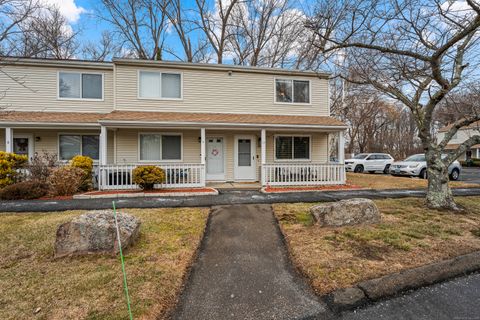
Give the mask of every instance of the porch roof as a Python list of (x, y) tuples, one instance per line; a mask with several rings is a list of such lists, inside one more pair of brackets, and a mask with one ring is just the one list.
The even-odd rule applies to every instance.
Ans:
[(106, 114), (90, 113), (60, 112), (46, 112), (36, 111), (32, 112), (16, 111), (2, 111), (0, 114), (0, 126), (49, 126), (53, 125), (58, 126), (90, 126), (99, 127), (98, 120)]
[(99, 122), (104, 125), (128, 125), (132, 126), (140, 124), (147, 125), (179, 125), (199, 127), (200, 126), (252, 127), (311, 128), (337, 130), (342, 130), (348, 127), (344, 123), (332, 117), (326, 116), (308, 116), (286, 115), (246, 114), (208, 113), (163, 112), (120, 111), (116, 110), (101, 118)]
[[(462, 144), (447, 144), (445, 148), (447, 150), (455, 150)], [(474, 149), (479, 148), (480, 148), (480, 144), (475, 145), (471, 146), (471, 150), (473, 147)]]

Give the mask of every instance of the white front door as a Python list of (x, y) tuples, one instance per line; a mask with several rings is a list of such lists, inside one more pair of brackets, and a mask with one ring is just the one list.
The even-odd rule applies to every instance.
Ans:
[(256, 181), (256, 161), (255, 157), (256, 143), (255, 136), (250, 135), (246, 136), (235, 136), (234, 165), (234, 176), (235, 180)]
[(33, 135), (29, 134), (24, 134), (26, 135), (14, 135), (13, 140), (13, 153), (21, 155), (25, 155), (29, 157), (28, 158), (30, 161), (33, 157)]
[(205, 140), (207, 141), (206, 150), (207, 155), (206, 156), (207, 167), (206, 170), (206, 180), (225, 180), (225, 168), (224, 145), (224, 141), (223, 137), (209, 137)]

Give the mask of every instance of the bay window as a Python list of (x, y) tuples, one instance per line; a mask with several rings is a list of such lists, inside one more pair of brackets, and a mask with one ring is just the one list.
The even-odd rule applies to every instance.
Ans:
[(58, 97), (62, 99), (78, 99), (101, 100), (103, 99), (103, 74), (74, 72), (58, 72)]
[(141, 133), (139, 137), (139, 142), (140, 148), (139, 155), (140, 161), (173, 161), (171, 160), (181, 161), (182, 157), (182, 136), (179, 134)]
[(310, 136), (275, 136), (275, 160), (310, 160)]
[(277, 79), (275, 79), (275, 102), (280, 103), (302, 103), (306, 104), (310, 103), (310, 81), (306, 80)]
[(138, 97), (146, 99), (182, 99), (182, 77), (180, 73), (162, 72), (143, 71), (139, 71), (139, 80)]
[(95, 160), (99, 160), (99, 135), (77, 135), (63, 134), (59, 136), (59, 160), (71, 160), (74, 156), (79, 155), (87, 156)]

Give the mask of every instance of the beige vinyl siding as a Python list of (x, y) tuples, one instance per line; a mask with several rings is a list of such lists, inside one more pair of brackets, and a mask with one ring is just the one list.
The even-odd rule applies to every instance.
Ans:
[(4, 151), (6, 150), (5, 139), (5, 130), (4, 128), (0, 128), (0, 151)]
[[(5, 92), (5, 96), (0, 99), (0, 108), (17, 111), (74, 112), (91, 112), (106, 113), (113, 110), (113, 70), (91, 69), (83, 69), (56, 67), (47, 67), (39, 65), (40, 66), (33, 66), (11, 65), (2, 66), (2, 73), (0, 73), (0, 92)], [(104, 73), (104, 101), (68, 100), (62, 100), (57, 98), (58, 93), (57, 74), (59, 71)], [(11, 80), (12, 77), (19, 81)]]
[[(226, 71), (194, 70), (186, 70), (167, 68), (143, 67), (116, 65), (116, 110), (187, 112), (240, 113), (278, 114), (289, 115), (317, 115), (328, 116), (328, 80), (314, 77), (301, 77), (277, 76), (269, 74), (246, 73), (233, 71), (231, 76)], [(183, 100), (138, 99), (138, 70), (152, 71), (181, 72), (183, 76)], [(274, 103), (274, 78), (306, 80), (311, 80), (311, 104), (282, 104)]]

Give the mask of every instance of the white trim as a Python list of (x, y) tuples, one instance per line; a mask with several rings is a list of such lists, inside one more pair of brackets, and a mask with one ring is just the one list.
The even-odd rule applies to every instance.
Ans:
[(208, 139), (213, 139), (220, 138), (222, 139), (222, 143), (224, 163), (223, 174), (218, 174), (218, 176), (213, 176), (211, 174), (209, 178), (207, 170), (208, 168), (208, 161), (206, 161), (205, 166), (205, 168), (206, 180), (210, 182), (213, 181), (226, 181), (227, 163), (227, 157), (226, 136), (224, 135), (207, 135), (205, 139), (205, 143), (207, 146), (208, 142)]
[[(257, 136), (253, 134), (251, 135), (234, 135), (234, 165), (233, 169), (234, 173), (234, 181), (256, 181), (258, 180), (257, 173), (257, 164), (256, 153), (257, 145), (256, 147), (257, 141)], [(251, 156), (253, 157), (252, 164), (254, 175), (255, 176), (251, 179), (244, 179), (237, 177), (238, 171), (238, 140), (241, 139), (251, 139)]]
[(5, 151), (9, 153), (12, 153), (13, 151), (13, 132), (12, 128), (8, 127), (6, 127), (5, 130)]
[[(312, 135), (308, 134), (284, 134), (280, 133), (278, 134), (274, 134), (273, 138), (274, 148), (274, 153), (273, 158), (274, 156), (274, 162), (311, 162), (312, 156)], [(281, 137), (291, 137), (292, 139), (292, 158), (290, 159), (278, 159), (276, 156), (276, 138), (280, 136)], [(294, 137), (309, 137), (309, 158), (307, 159), (298, 159), (294, 158)]]
[[(138, 142), (137, 154), (137, 158), (139, 163), (174, 163), (183, 162), (183, 133), (179, 132), (138, 132), (138, 137), (137, 144)], [(180, 159), (169, 159), (163, 160), (162, 157), (163, 157), (162, 152), (162, 146), (160, 141), (160, 160), (141, 160), (140, 157), (140, 144), (141, 146), (140, 137), (142, 135), (157, 135), (164, 136), (162, 135), (169, 136), (180, 136), (181, 138), (181, 155)]]
[[(100, 119), (98, 123), (104, 124), (108, 124), (118, 126), (133, 126), (138, 125), (147, 126), (149, 125), (153, 127), (160, 125), (166, 125), (174, 127), (177, 126), (190, 126), (195, 128), (199, 128), (207, 126), (225, 126), (225, 129), (229, 129), (236, 126), (239, 127), (253, 127), (251, 128), (265, 127), (266, 129), (271, 128), (285, 128), (322, 129), (335, 131), (336, 130), (343, 130), (349, 128), (346, 126), (337, 126), (315, 125), (304, 125), (288, 124), (248, 123), (232, 123), (198, 122), (178, 122), (150, 121), (145, 121), (105, 120)], [(222, 128), (214, 128), (217, 129), (224, 129)]]
[[(92, 136), (99, 136), (99, 159), (92, 159), (94, 163), (99, 163), (100, 161), (101, 156), (100, 147), (101, 149), (100, 142), (100, 133), (80, 133), (78, 131), (74, 132), (58, 132), (57, 135), (57, 150), (58, 160), (61, 162), (67, 162), (71, 160), (71, 159), (67, 160), (61, 159), (60, 148), (60, 137), (61, 135), (80, 136), (80, 137), (89, 135)], [(79, 155), (83, 156), (83, 140), (81, 137), (80, 142), (80, 153)]]
[[(183, 101), (183, 72), (175, 71), (168, 71), (160, 70), (160, 71), (149, 69), (141, 68), (143, 69), (137, 69), (137, 99), (140, 100), (156, 100), (177, 101)], [(143, 72), (158, 73), (160, 76), (160, 97), (156, 98), (152, 97), (141, 97), (140, 94), (140, 73)], [(180, 83), (181, 87), (180, 94), (181, 94), (180, 98), (163, 98), (162, 95), (162, 73), (179, 74), (180, 76)]]
[[(312, 105), (312, 83), (310, 79), (290, 78), (288, 78), (274, 77), (274, 92), (273, 90), (274, 96), (274, 104), (289, 105), (300, 105), (307, 106)], [(276, 82), (277, 80), (286, 81), (291, 81), (292, 85), (292, 102), (279, 102), (277, 101), (276, 92)], [(294, 102), (294, 81), (301, 81), (308, 82), (309, 84), (309, 102), (307, 103), (298, 102)]]
[(35, 152), (34, 149), (34, 138), (33, 134), (13, 134), (12, 139), (12, 151), (10, 152), (14, 152), (14, 139), (17, 138), (24, 138), (28, 139), (28, 160), (30, 161), (33, 157)]

